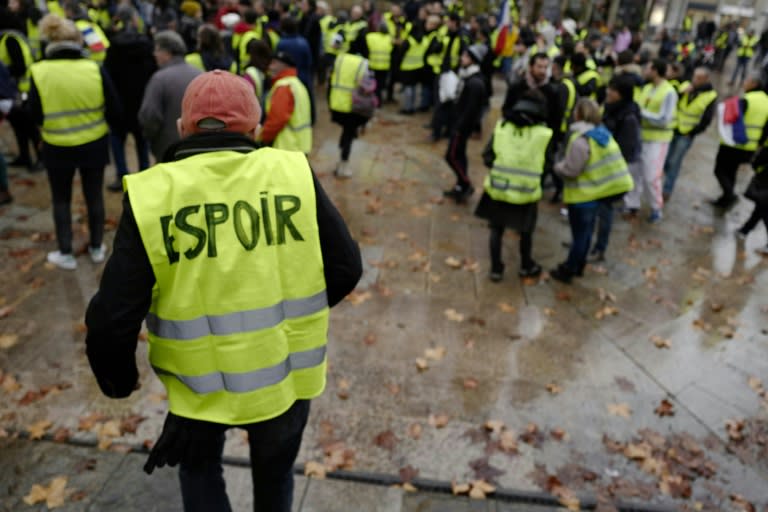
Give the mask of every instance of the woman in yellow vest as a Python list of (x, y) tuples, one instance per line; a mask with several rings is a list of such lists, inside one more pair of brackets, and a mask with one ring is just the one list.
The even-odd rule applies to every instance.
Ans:
[(198, 42), (197, 51), (189, 54), (185, 56), (185, 61), (189, 64), (203, 71), (210, 71), (216, 69), (237, 73), (237, 64), (226, 51), (219, 31), (213, 25), (205, 24), (199, 28), (197, 40)]
[(532, 236), (537, 222), (537, 206), (542, 194), (541, 179), (549, 153), (548, 149), (554, 132), (546, 126), (548, 117), (546, 99), (538, 90), (529, 90), (507, 111), (503, 112), (503, 119), (497, 122), (494, 132), (483, 153), (483, 161), (490, 171), (484, 182), (484, 192), (474, 214), (489, 221), (490, 235), (489, 243), (491, 263), (489, 278), (496, 283), (502, 279), (505, 267), (501, 257), (503, 233), (507, 229), (513, 229), (519, 233), (520, 268), (517, 274), (521, 277), (537, 277), (543, 269), (532, 257)]
[(119, 124), (120, 104), (108, 76), (97, 63), (83, 57), (81, 34), (72, 21), (50, 14), (43, 18), (40, 25), (42, 35), (49, 42), (45, 51), (45, 59), (31, 66), (32, 79), (29, 96), (29, 107), (34, 120), (42, 127), (43, 161), (47, 170), (53, 201), (53, 213), (59, 250), (48, 253), (48, 261), (63, 269), (76, 269), (77, 263), (73, 253), (71, 208), (73, 177), (78, 169), (87, 208), (90, 237), (88, 248), (91, 259), (95, 264), (104, 261), (106, 249), (102, 242), (105, 216), (103, 196), (104, 168), (109, 161), (108, 146), (109, 125)]
[(367, 118), (353, 111), (353, 93), (368, 74), (368, 61), (361, 56), (353, 53), (342, 53), (336, 57), (330, 79), (329, 95), (328, 100), (332, 121), (342, 127), (342, 131), (339, 143), (341, 158), (334, 172), (335, 176), (339, 178), (348, 178), (352, 176), (352, 171), (349, 166), (349, 161), (353, 140), (357, 138), (360, 127), (366, 124)]
[(749, 63), (752, 59), (755, 49), (758, 44), (760, 38), (756, 35), (754, 30), (750, 29), (745, 35), (741, 37), (737, 51), (737, 64), (732, 74), (730, 81), (728, 85), (730, 86), (734, 85), (737, 76), (740, 72), (740, 83), (744, 81)]
[(115, 250), (104, 270), (99, 291), (88, 304), (86, 351), (100, 390), (111, 399), (129, 397), (150, 376), (139, 376), (136, 363), (136, 335), (147, 317), (150, 364), (167, 390), (169, 413), (143, 469), (151, 475), (156, 467), (178, 466), (184, 511), (232, 511), (221, 468), (226, 430), (240, 428), (248, 432), (254, 510), (281, 512), (292, 511), (294, 467), (312, 400), (324, 391), (327, 368), (326, 351), (329, 311), (355, 287), (362, 273), (360, 252), (343, 220), (301, 154), (256, 146), (260, 107), (245, 80), (219, 70), (200, 75), (190, 83), (183, 98), (179, 130), (182, 138), (162, 164), (126, 178), (126, 204), (115, 237)]
[(599, 209), (601, 199), (612, 197), (626, 192), (632, 188), (632, 180), (620, 148), (606, 127), (601, 124), (600, 108), (595, 101), (580, 97), (574, 110), (574, 118), (564, 158), (555, 164), (554, 169), (564, 180), (564, 201), (568, 207), (568, 216), (572, 237), (570, 249), (567, 259), (549, 273), (553, 278), (564, 283), (570, 283), (573, 277), (583, 275)]
[(383, 92), (386, 88), (389, 79), (391, 59), (393, 48), (392, 39), (388, 32), (388, 28), (386, 22), (381, 22), (377, 32), (368, 32), (365, 37), (367, 48), (367, 54), (370, 68), (373, 72), (377, 83), (376, 94), (379, 101), (379, 105), (383, 105)]

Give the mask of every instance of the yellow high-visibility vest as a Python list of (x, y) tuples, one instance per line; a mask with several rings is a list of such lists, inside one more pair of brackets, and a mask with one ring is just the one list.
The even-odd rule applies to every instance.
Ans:
[[(593, 78), (596, 82), (596, 87), (600, 88), (601, 82), (601, 78), (598, 72), (591, 69), (587, 69), (575, 77), (577, 83), (582, 86), (588, 84)], [(594, 100), (597, 100), (597, 91), (593, 91), (588, 97)]]
[(678, 102), (678, 117), (677, 130), (684, 135), (690, 133), (699, 123), (704, 113), (711, 103), (715, 101), (717, 97), (717, 92), (713, 90), (700, 93), (696, 96), (693, 101), (690, 101), (690, 93), (683, 94)]
[(321, 394), (325, 386), (328, 309), (312, 173), (304, 154), (265, 148), (244, 154), (231, 151), (219, 151), (192, 156), (178, 162), (165, 163), (123, 178), (144, 246), (156, 279), (147, 321), (150, 363), (167, 391), (170, 411), (182, 417), (232, 425), (260, 422), (282, 415), (297, 399), (311, 399)]
[[(757, 90), (744, 93), (744, 98), (748, 104), (743, 116), (743, 121), (746, 129), (746, 133), (748, 141), (744, 144), (738, 144), (728, 145), (735, 148), (749, 151), (753, 151), (757, 150), (759, 141), (764, 127), (768, 121), (768, 95), (761, 90)], [(725, 143), (721, 139), (721, 144)]]
[(106, 57), (107, 50), (110, 46), (109, 40), (98, 25), (90, 21), (81, 19), (74, 22), (76, 26), (82, 35), (84, 44), (90, 59), (102, 64)]
[[(653, 83), (646, 84), (643, 88), (638, 99), (636, 101), (640, 107), (653, 113), (660, 113), (663, 106), (664, 100), (670, 92), (677, 94), (673, 86), (667, 80), (663, 80), (658, 87), (654, 87)], [(674, 134), (674, 118), (664, 127), (655, 126), (643, 119), (641, 123), (641, 135), (642, 141), (651, 142), (670, 142)]]
[(28, 18), (26, 22), (27, 41), (29, 45), (33, 60), (36, 61), (42, 59), (41, 43), (39, 29), (36, 23), (32, 22), (32, 20)]
[(568, 94), (565, 107), (563, 114), (563, 119), (561, 125), (561, 132), (566, 133), (570, 123), (571, 117), (578, 95), (575, 85), (571, 79), (567, 77), (563, 77), (562, 83), (566, 88)]
[(83, 59), (62, 59), (44, 60), (31, 65), (31, 75), (39, 94), (44, 117), (41, 133), (43, 140), (51, 145), (69, 147), (82, 145), (99, 139), (108, 134), (108, 127), (104, 116), (105, 102), (100, 68), (98, 64), (90, 60)]
[(14, 39), (20, 47), (26, 71), (24, 75), (18, 80), (17, 87), (20, 92), (28, 92), (30, 88), (30, 69), (34, 61), (32, 51), (23, 34), (15, 31), (2, 31), (0, 34), (0, 61), (9, 68), (12, 64), (10, 54), (7, 47), (7, 43), (9, 39)]
[(371, 32), (366, 35), (366, 42), (368, 47), (369, 57), (369, 68), (375, 71), (386, 71), (390, 69), (391, 56), (393, 48), (392, 39), (388, 34), (377, 32)]
[(333, 70), (331, 77), (331, 89), (329, 97), (329, 110), (345, 113), (352, 112), (352, 93), (357, 87), (367, 69), (367, 62), (363, 57), (352, 54), (341, 54), (336, 57)]
[(408, 48), (403, 57), (400, 67), (400, 71), (413, 71), (423, 68), (425, 64), (426, 51), (429, 44), (430, 38), (426, 36), (422, 37), (420, 41), (416, 41), (415, 37), (408, 35)]
[(294, 109), (289, 121), (277, 135), (272, 145), (274, 148), (301, 152), (307, 154), (312, 151), (312, 138), (311, 107), (309, 95), (306, 88), (296, 76), (288, 76), (276, 81), (270, 91), (266, 100), (266, 112), (268, 117), (271, 110), (271, 97), (279, 87), (290, 87), (294, 101)]
[[(564, 178), (564, 203), (569, 204), (576, 204), (610, 197), (627, 192), (634, 187), (632, 178), (628, 171), (628, 167), (614, 138), (610, 137), (609, 143), (605, 147), (601, 146), (590, 137), (587, 137), (590, 155), (584, 171), (575, 178)], [(585, 135), (575, 132), (569, 139), (567, 151), (576, 139)]]
[(759, 41), (759, 37), (757, 35), (749, 36), (745, 35), (742, 39), (739, 47), (737, 51), (737, 57), (751, 58), (754, 54), (754, 49)]
[(344, 24), (341, 29), (344, 37), (340, 50), (341, 53), (345, 53), (349, 51), (351, 45), (358, 37), (361, 31), (366, 30), (368, 25), (366, 21), (361, 19), (357, 21), (349, 21)]
[(542, 197), (541, 178), (544, 168), (546, 150), (554, 132), (551, 129), (542, 125), (519, 127), (510, 122), (501, 120), (497, 122), (494, 132), (493, 147), (495, 157), (492, 168), (484, 182), (485, 192), (494, 200), (515, 204), (526, 204), (538, 201)]

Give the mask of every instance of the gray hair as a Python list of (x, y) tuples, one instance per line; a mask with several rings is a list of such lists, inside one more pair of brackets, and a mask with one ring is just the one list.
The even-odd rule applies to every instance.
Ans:
[(173, 30), (166, 30), (156, 33), (154, 40), (155, 48), (168, 52), (173, 56), (183, 56), (186, 54), (187, 50), (186, 46), (181, 36)]

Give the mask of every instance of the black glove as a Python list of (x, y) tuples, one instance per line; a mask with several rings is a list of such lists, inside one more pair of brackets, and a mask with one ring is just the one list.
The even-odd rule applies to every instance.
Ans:
[(161, 435), (151, 450), (143, 469), (148, 474), (152, 474), (154, 468), (167, 465), (173, 467), (182, 462), (186, 464), (194, 464), (221, 456), (222, 438), (227, 426), (208, 422), (181, 417), (169, 412), (165, 420)]

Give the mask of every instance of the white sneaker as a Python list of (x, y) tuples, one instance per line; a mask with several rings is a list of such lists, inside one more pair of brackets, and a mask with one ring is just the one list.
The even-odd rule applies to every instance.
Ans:
[(334, 173), (336, 177), (341, 178), (348, 178), (352, 177), (352, 172), (348, 165), (348, 161), (340, 161)]
[(96, 248), (89, 247), (89, 254), (92, 261), (97, 264), (105, 261), (106, 253), (106, 247), (103, 243), (100, 247)]
[(766, 246), (755, 249), (755, 253), (756, 252), (761, 255), (766, 256), (768, 256), (768, 245), (766, 245)]
[(77, 268), (77, 262), (72, 254), (63, 254), (59, 251), (55, 251), (47, 253), (47, 261), (53, 264), (62, 269), (73, 270)]

